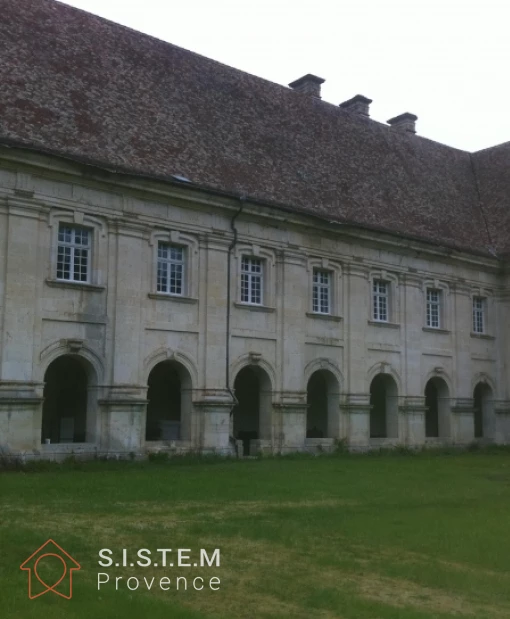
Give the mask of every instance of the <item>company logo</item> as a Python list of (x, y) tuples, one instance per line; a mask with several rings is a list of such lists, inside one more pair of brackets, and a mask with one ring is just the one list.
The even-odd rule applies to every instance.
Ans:
[(34, 599), (51, 592), (66, 599), (72, 599), (72, 585), (73, 571), (82, 569), (80, 564), (76, 561), (53, 540), (49, 539), (20, 565), (20, 569), (28, 572), (28, 598)]

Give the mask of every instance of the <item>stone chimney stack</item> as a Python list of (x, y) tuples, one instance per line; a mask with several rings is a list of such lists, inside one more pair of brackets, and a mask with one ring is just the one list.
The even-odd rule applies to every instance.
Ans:
[(392, 118), (387, 121), (391, 128), (400, 132), (416, 134), (415, 124), (418, 119), (416, 115), (407, 112)]
[(300, 92), (307, 95), (320, 99), (321, 97), (321, 85), (326, 81), (321, 78), (311, 74), (306, 74), (306, 75), (296, 80), (289, 84), (289, 87), (297, 92)]
[(369, 107), (372, 102), (372, 100), (359, 94), (350, 99), (339, 104), (339, 107), (344, 110), (358, 115), (364, 117), (369, 117)]

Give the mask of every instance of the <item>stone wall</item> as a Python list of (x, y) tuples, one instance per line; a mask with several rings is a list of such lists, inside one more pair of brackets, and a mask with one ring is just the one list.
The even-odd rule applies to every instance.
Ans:
[[(474, 440), (473, 389), (480, 381), (491, 389), (483, 441), (506, 442), (510, 435), (508, 377), (509, 281), (497, 261), (386, 234), (332, 224), (293, 213), (217, 195), (182, 184), (166, 184), (96, 171), (54, 159), (15, 151), (0, 152), (0, 447), (4, 450), (44, 455), (58, 451), (56, 444), (45, 445), (41, 432), (45, 372), (61, 354), (80, 359), (88, 377), (86, 436), (79, 444), (60, 443), (62, 451), (143, 452), (149, 450), (233, 452), (233, 388), (239, 372), (247, 366), (257, 368), (261, 388), (257, 437), (252, 440), (251, 451), (285, 452), (303, 449), (330, 448), (339, 438), (354, 448), (401, 444), (469, 443)], [(181, 395), (181, 436), (177, 440), (145, 441), (149, 374), (163, 360), (182, 371), (188, 385)], [(92, 231), (92, 270), (87, 284), (56, 279), (57, 234), (60, 223), (84, 227)], [(168, 241), (186, 248), (186, 292), (181, 297), (158, 293), (156, 287), (157, 242)], [(328, 437), (307, 439), (307, 382), (317, 370), (328, 377)], [(386, 403), (389, 434), (385, 437), (370, 437), (370, 384), (378, 374), (386, 375), (394, 390)], [(241, 303), (241, 259), (245, 254), (264, 261), (264, 302), (258, 307)], [(425, 437), (425, 386), (433, 377), (444, 391), (438, 414), (442, 430), (437, 440)], [(314, 267), (332, 273), (332, 307), (329, 316), (312, 312), (312, 280)], [(372, 280), (386, 280), (390, 288), (390, 313), (388, 323), (371, 320)], [(426, 287), (442, 290), (443, 310), (441, 329), (426, 328)], [(486, 298), (486, 333), (472, 334), (472, 296)], [(227, 339), (227, 285), (231, 285), (230, 334)], [(232, 218), (236, 215), (237, 243), (233, 246)]]

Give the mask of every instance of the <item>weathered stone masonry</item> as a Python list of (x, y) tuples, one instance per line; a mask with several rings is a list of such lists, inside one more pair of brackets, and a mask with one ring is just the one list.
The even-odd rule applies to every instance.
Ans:
[[(397, 444), (470, 443), (477, 433), (481, 441), (506, 442), (510, 432), (505, 352), (508, 304), (507, 283), (496, 260), (442, 249), (416, 241), (403, 242), (385, 234), (336, 225), (246, 202), (236, 220), (237, 242), (231, 253), (230, 385), (226, 384), (227, 251), (233, 240), (232, 217), (239, 211), (240, 201), (187, 187), (184, 183), (147, 183), (122, 175), (115, 177), (58, 159), (10, 149), (2, 151), (0, 181), (0, 440), (3, 450), (44, 456), (69, 452), (144, 452), (148, 450), (233, 452), (235, 437), (239, 453), (280, 452), (331, 447), (336, 439), (345, 439), (352, 448)], [(71, 401), (65, 418), (75, 418), (67, 437), (62, 422), (55, 436), (43, 426), (43, 395), (49, 371), (63, 357), (62, 371), (71, 371), (75, 361), (84, 372), (86, 410), (79, 413)], [(57, 232), (63, 222), (92, 232), (91, 282), (60, 281), (55, 275)], [(156, 291), (157, 245), (162, 238), (183, 247), (186, 253), (186, 295), (161, 294)], [(147, 434), (149, 376), (160, 366), (164, 383), (180, 391), (180, 406), (162, 439), (161, 418)], [(258, 256), (264, 266), (264, 302), (260, 306), (241, 303), (241, 256)], [(318, 266), (333, 275), (331, 314), (312, 312), (313, 268)], [(371, 320), (373, 278), (391, 282), (390, 321)], [(443, 290), (444, 313), (441, 329), (426, 328), (426, 287)], [(487, 331), (480, 335), (472, 333), (472, 295), (487, 298)], [(436, 426), (430, 419), (427, 438), (426, 412), (438, 407)], [(484, 410), (481, 431), (475, 419), (477, 407)], [(240, 401), (232, 416), (231, 387)], [(386, 413), (378, 421), (377, 412), (382, 405)], [(316, 415), (314, 425), (306, 417)]]

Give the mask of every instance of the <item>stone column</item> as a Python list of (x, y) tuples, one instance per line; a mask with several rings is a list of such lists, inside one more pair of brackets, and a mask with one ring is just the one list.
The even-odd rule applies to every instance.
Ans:
[(98, 400), (100, 420), (99, 451), (118, 453), (122, 452), (140, 454), (145, 448), (145, 430), (147, 401), (140, 390), (127, 388), (116, 388), (111, 390), (106, 398)]
[(404, 441), (407, 446), (420, 446), (425, 444), (425, 412), (426, 414), (425, 398), (421, 396), (409, 396), (403, 399), (400, 409), (404, 420)]
[(14, 381), (0, 381), (0, 456), (4, 453), (10, 454), (15, 453), (36, 452), (40, 450), (41, 444), (42, 410), (43, 399), (42, 394), (42, 385), (30, 382)]
[(494, 443), (499, 444), (510, 444), (510, 400), (501, 400), (494, 403), (495, 424)]
[(458, 398), (453, 401), (453, 406), (451, 407), (452, 421), (452, 442), (455, 444), (465, 445), (471, 443), (474, 439), (474, 407), (472, 398)]
[(368, 447), (370, 443), (370, 396), (363, 394), (346, 394), (345, 404), (343, 408), (348, 418), (348, 444), (350, 448), (354, 450)]
[[(365, 396), (369, 396), (369, 387), (367, 383), (367, 370), (366, 337), (368, 320), (370, 316), (370, 293), (368, 285), (368, 269), (363, 264), (357, 263), (348, 264), (345, 270), (347, 280), (344, 286), (344, 291), (346, 298), (344, 305), (345, 317), (344, 331), (345, 335), (345, 351), (346, 367), (344, 368), (345, 380), (345, 392), (352, 394), (352, 405), (356, 408), (358, 396), (364, 402)], [(359, 440), (359, 436), (355, 441)]]
[(201, 392), (194, 400), (193, 405), (199, 420), (199, 449), (204, 453), (216, 453), (224, 455), (235, 455), (236, 449), (232, 440), (231, 423), (231, 413), (234, 403), (232, 397), (228, 391), (219, 389), (217, 390), (209, 389)]
[(113, 259), (110, 260), (109, 281), (110, 296), (107, 310), (111, 319), (108, 333), (110, 352), (109, 352), (113, 370), (111, 384), (115, 386), (128, 385), (138, 385), (142, 354), (142, 339), (145, 332), (142, 326), (141, 297), (151, 289), (144, 280), (147, 255), (147, 241), (144, 227), (135, 223), (118, 222), (116, 226), (112, 225), (110, 231), (111, 246), (114, 250)]
[(274, 409), (279, 419), (279, 431), (275, 433), (275, 451), (278, 453), (288, 453), (301, 451), (305, 448), (307, 407), (306, 402), (306, 392), (285, 392), (280, 394), (279, 402), (274, 404)]
[[(227, 310), (226, 298), (227, 284), (231, 289), (231, 310), (235, 300), (236, 280), (235, 259), (231, 255), (231, 280), (227, 283), (227, 269), (229, 240), (209, 237), (207, 241), (206, 259), (201, 262), (204, 270), (201, 274), (200, 297), (202, 306), (200, 320), (200, 353), (203, 357), (201, 371), (201, 385), (208, 391), (215, 390), (226, 385), (226, 332)], [(225, 401), (230, 402), (231, 398), (229, 394)], [(231, 383), (234, 377), (230, 376)]]
[(298, 392), (307, 386), (303, 385), (304, 377), (306, 320), (306, 315), (310, 310), (309, 304), (308, 283), (310, 276), (306, 269), (306, 257), (298, 250), (287, 249), (278, 256), (278, 271), (280, 275), (279, 288), (277, 300), (279, 318), (277, 327), (278, 339), (278, 362), (281, 369), (281, 385), (275, 388), (285, 392)]
[(34, 335), (40, 327), (36, 320), (37, 300), (43, 274), (41, 267), (42, 261), (48, 261), (49, 255), (41, 254), (40, 221), (42, 208), (30, 198), (33, 192), (27, 191), (25, 197), (19, 195), (7, 198), (8, 214), (3, 219), (6, 227), (5, 240), (6, 246), (5, 261), (1, 266), (0, 282), (3, 294), (3, 320), (0, 324), (0, 376), (6, 381), (31, 381), (34, 359)]

